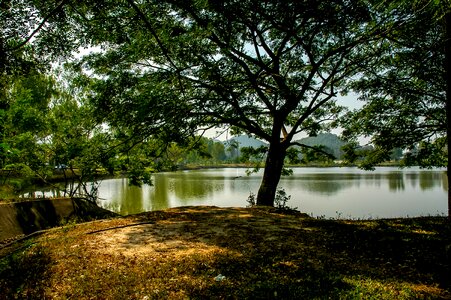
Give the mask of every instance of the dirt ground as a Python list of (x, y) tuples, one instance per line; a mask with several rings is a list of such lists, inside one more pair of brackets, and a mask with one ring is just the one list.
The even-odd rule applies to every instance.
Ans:
[(421, 298), (444, 299), (451, 297), (450, 290), (448, 248), (451, 244), (450, 227), (445, 218), (432, 218), (354, 221), (338, 220), (317, 220), (300, 213), (286, 214), (271, 208), (242, 208), (184, 207), (80, 224), (71, 224), (48, 231), (32, 239), (9, 245), (0, 249), (0, 286), (10, 298), (89, 299), (97, 298), (108, 299), (316, 299), (328, 298), (333, 299), (408, 299)]

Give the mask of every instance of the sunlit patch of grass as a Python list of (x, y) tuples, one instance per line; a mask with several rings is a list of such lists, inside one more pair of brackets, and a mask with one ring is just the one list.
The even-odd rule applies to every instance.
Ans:
[[(112, 299), (135, 297), (165, 298), (182, 299), (193, 294), (203, 294), (203, 290), (222, 283), (214, 281), (220, 270), (214, 268), (218, 258), (226, 257), (231, 261), (239, 259), (237, 253), (216, 247), (212, 247), (208, 250), (198, 251), (175, 251), (171, 253), (156, 253), (144, 256), (125, 256), (120, 253), (110, 254), (95, 251), (90, 253), (89, 258), (83, 251), (73, 247), (71, 252), (65, 252), (61, 259), (65, 260), (60, 266), (65, 268), (56, 268), (52, 271), (61, 274), (54, 277), (55, 282), (51, 285), (60, 287), (59, 294), (68, 297), (82, 299), (89, 298), (89, 296), (101, 294), (103, 298)], [(221, 284), (226, 287), (230, 282)]]
[[(298, 215), (281, 215), (270, 210), (189, 207), (81, 224), (67, 224), (15, 249), (19, 249), (0, 262), (0, 291), (6, 290), (6, 298), (88, 299), (92, 298), (113, 299), (201, 299), (221, 298), (242, 299), (388, 299), (445, 298), (449, 296), (450, 284), (444, 276), (449, 273), (449, 263), (445, 258), (446, 245), (450, 244), (449, 226), (444, 219), (350, 221), (340, 220), (317, 220)], [(27, 270), (30, 266), (39, 271), (38, 276)], [(422, 232), (437, 232), (433, 236)]]
[(428, 234), (434, 234), (434, 232), (429, 231), (422, 228), (415, 224), (411, 224), (400, 222), (400, 220), (390, 220), (390, 221), (383, 222), (385, 226), (389, 226), (392, 231), (396, 231), (402, 233), (409, 233)]
[(421, 229), (415, 229), (411, 231), (413, 233), (427, 235), (436, 235), (437, 233), (438, 232), (429, 231)]
[(439, 288), (421, 284), (417, 284), (406, 282), (399, 282), (387, 280), (379, 280), (372, 278), (361, 276), (356, 276), (352, 277), (345, 277), (344, 281), (352, 286), (353, 288), (347, 292), (342, 294), (343, 298), (354, 299), (421, 299), (440, 298), (444, 298), (443, 290)]
[(379, 226), (379, 222), (375, 220), (343, 220), (342, 223), (344, 224), (356, 226), (357, 225), (362, 227), (363, 228), (370, 230), (377, 228)]

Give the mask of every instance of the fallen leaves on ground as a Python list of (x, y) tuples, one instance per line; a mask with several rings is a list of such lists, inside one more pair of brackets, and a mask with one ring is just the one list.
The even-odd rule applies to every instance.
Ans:
[(49, 299), (197, 299), (201, 298), (230, 299), (353, 299), (357, 298), (396, 299), (431, 298), (446, 299), (451, 298), (450, 268), (451, 226), (445, 217), (356, 221), (342, 220), (318, 220), (302, 214), (285, 214), (275, 209), (257, 208), (184, 207), (63, 227), (52, 230), (40, 236), (0, 250), (0, 290), (4, 291), (0, 299), (44, 298)]

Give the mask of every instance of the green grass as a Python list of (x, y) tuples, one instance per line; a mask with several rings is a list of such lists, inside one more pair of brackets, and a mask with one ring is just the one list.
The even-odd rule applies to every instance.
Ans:
[(451, 225), (444, 217), (357, 221), (313, 219), (301, 214), (280, 214), (276, 209), (226, 209), (207, 207), (191, 207), (149, 213), (103, 221), (67, 226), (53, 230), (25, 244), (17, 243), (0, 250), (0, 290), (4, 291), (0, 299), (89, 299), (93, 298), (110, 299), (447, 299), (451, 298), (450, 265)]

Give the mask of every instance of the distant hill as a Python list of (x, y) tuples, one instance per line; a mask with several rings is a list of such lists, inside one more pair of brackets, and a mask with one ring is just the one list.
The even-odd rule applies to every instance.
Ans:
[(230, 145), (235, 141), (238, 143), (240, 149), (241, 148), (246, 147), (250, 147), (257, 148), (263, 145), (267, 145), (268, 144), (264, 142), (248, 136), (246, 135), (241, 135), (232, 138), (224, 142), (224, 143), (226, 147)]
[[(241, 154), (240, 148), (247, 147), (257, 148), (261, 146), (267, 145), (268, 144), (261, 141), (246, 135), (240, 135), (223, 142), (226, 149), (226, 153), (231, 159), (239, 157)], [(237, 149), (230, 146), (237, 142), (238, 147)]]
[[(299, 143), (304, 144), (308, 146), (312, 146), (321, 145), (325, 146), (328, 151), (338, 159), (341, 159), (342, 155), (341, 147), (345, 144), (337, 135), (329, 133), (323, 133), (316, 136), (303, 138), (297, 141)], [(231, 156), (239, 156), (240, 154), (239, 148), (248, 147), (259, 148), (257, 147), (268, 145), (268, 144), (264, 142), (246, 135), (240, 135), (223, 142), (226, 148)], [(238, 142), (238, 148), (236, 152), (232, 154), (230, 150), (230, 146), (234, 142)]]
[(297, 142), (304, 144), (308, 146), (317, 146), (321, 145), (325, 146), (329, 152), (337, 158), (335, 159), (341, 159), (342, 155), (341, 147), (346, 144), (336, 135), (331, 133), (322, 133), (312, 137), (308, 137), (298, 140)]

